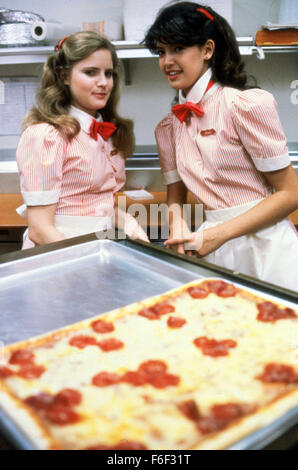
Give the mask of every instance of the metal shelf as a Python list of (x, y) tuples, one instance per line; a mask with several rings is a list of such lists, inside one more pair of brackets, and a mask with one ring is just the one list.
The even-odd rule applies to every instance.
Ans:
[[(0, 47), (0, 65), (17, 64), (23, 64), (44, 63), (49, 55), (53, 52), (54, 45), (49, 46), (17, 47)], [(298, 45), (288, 46), (255, 46), (252, 37), (239, 37), (237, 39), (240, 51), (242, 55), (252, 55), (256, 54), (259, 58), (263, 58), (263, 55), (267, 53), (292, 53), (298, 51)], [(149, 50), (137, 42), (125, 41), (117, 41), (113, 42), (116, 48), (118, 57), (122, 59), (152, 58), (157, 57), (151, 54)]]
[(254, 46), (254, 48), (262, 48), (265, 53), (267, 52), (270, 53), (293, 53), (298, 52), (298, 45), (287, 45), (285, 46), (272, 45), (268, 46)]
[[(49, 46), (40, 46), (18, 47), (10, 47), (0, 48), (0, 65), (32, 63), (44, 63), (49, 55), (54, 51), (54, 45)], [(117, 54), (120, 59), (139, 58), (150, 58), (154, 57), (149, 50), (137, 43), (129, 43), (125, 41), (119, 41), (114, 43), (117, 51)]]

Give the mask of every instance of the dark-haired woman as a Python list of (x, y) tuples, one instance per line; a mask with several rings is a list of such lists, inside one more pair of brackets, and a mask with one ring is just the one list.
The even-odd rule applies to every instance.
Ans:
[(114, 206), (114, 194), (125, 184), (125, 157), (132, 152), (134, 145), (133, 122), (118, 116), (117, 107), (119, 99), (119, 87), (118, 60), (114, 47), (108, 40), (93, 32), (78, 32), (60, 41), (54, 53), (49, 56), (44, 68), (38, 95), (37, 107), (33, 108), (25, 118), (25, 129), (21, 137), (17, 150), (17, 161), (19, 170), (21, 190), (27, 208), (28, 228), (24, 241), (23, 248), (41, 245), (88, 233), (110, 229), (114, 221), (127, 235), (147, 241), (147, 236), (134, 218)]
[[(260, 89), (246, 89), (247, 80), (234, 33), (224, 18), (208, 7), (189, 2), (180, 2), (161, 10), (146, 36), (144, 42), (149, 49), (159, 55), (160, 69), (172, 88), (179, 91), (179, 102), (168, 116), (159, 123), (156, 130), (156, 135), (161, 165), (168, 191), (168, 203), (172, 217), (170, 227), (170, 239), (164, 243), (183, 254), (187, 247), (195, 247), (195, 253), (204, 260), (298, 291), (298, 239), (296, 229), (286, 217), (298, 207), (298, 181), (290, 162), (285, 136), (278, 116), (274, 99), (270, 93)], [(205, 221), (200, 228), (200, 236), (186, 230), (180, 211), (174, 210), (185, 202), (187, 189), (194, 194), (198, 202), (204, 205)]]

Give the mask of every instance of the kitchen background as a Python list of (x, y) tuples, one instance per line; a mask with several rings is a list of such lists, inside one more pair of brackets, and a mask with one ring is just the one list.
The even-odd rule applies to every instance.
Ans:
[[(276, 23), (298, 22), (298, 0), (210, 0), (208, 4), (228, 19), (232, 25), (237, 37), (243, 39), (241, 48), (247, 71), (255, 78), (259, 86), (273, 93), (278, 104), (279, 114), (288, 140), (291, 159), (298, 176), (298, 45), (284, 48), (277, 46), (270, 53), (267, 48), (258, 50), (244, 44), (253, 45), (257, 31), (267, 22)], [(30, 55), (31, 46), (22, 48), (5, 46), (0, 27), (0, 254), (19, 249), (21, 245), (22, 234), (26, 227), (26, 220), (16, 214), (15, 208), (22, 204), (15, 155), (15, 151), (20, 137), (22, 120), (35, 95), (43, 63), (57, 41), (43, 50), (44, 43), (38, 41), (34, 54)], [(126, 166), (127, 174), (126, 190), (142, 188), (152, 192), (166, 190), (161, 178), (154, 137), (154, 130), (158, 122), (170, 111), (174, 93), (162, 76), (158, 66), (158, 59), (144, 49), (138, 49), (131, 45), (126, 49), (122, 49), (124, 43), (115, 43), (122, 58), (124, 76), (120, 106), (120, 113), (134, 120), (137, 148), (133, 158), (128, 158)], [(46, 22), (58, 22), (63, 25), (73, 25), (80, 31), (85, 23), (95, 23), (104, 22), (106, 26), (109, 39), (141, 42), (143, 38), (144, 23), (152, 24), (149, 10), (170, 2), (166, 0), (68, 0), (52, 0), (48, 2), (37, 0), (0, 0), (0, 21), (2, 9), (20, 10), (34, 13), (43, 17)], [(295, 211), (294, 223), (298, 225), (298, 211)], [(62, 38), (70, 32), (63, 30), (58, 38)]]
[[(28, 101), (32, 99), (42, 67), (41, 63), (31, 63), (25, 60), (18, 64), (14, 56), (6, 56), (6, 48), (0, 45), (0, 254), (20, 249), (22, 235), (26, 224), (14, 219), (16, 203), (21, 204), (18, 185), (18, 177), (14, 160), (15, 150), (20, 136), (21, 122), (24, 112), (24, 95)], [(128, 83), (123, 83), (123, 87), (120, 105), (120, 113), (134, 120), (137, 146), (155, 146), (154, 129), (157, 123), (169, 112), (174, 94), (159, 71), (157, 58), (151, 57), (145, 58), (131, 58), (126, 61), (126, 78)], [(256, 54), (242, 56), (247, 65), (247, 71), (255, 77), (259, 86), (273, 93), (278, 104), (280, 117), (291, 148), (298, 164), (298, 46), (285, 52), (279, 47), (275, 53), (265, 52), (265, 58), (261, 61)], [(45, 20), (77, 25), (79, 30), (84, 22), (114, 21), (119, 24), (123, 25), (125, 0), (52, 0), (48, 1), (34, 0), (0, 0), (0, 9), (26, 10), (40, 14)], [(286, 5), (291, 4), (298, 7), (298, 0), (214, 0), (213, 3), (224, 4), (226, 13), (232, 17), (232, 25), (238, 37), (254, 37), (258, 29), (268, 21), (274, 23), (285, 20)], [(137, 26), (146, 16), (143, 9), (145, 3), (153, 4), (157, 0), (133, 0), (133, 13), (130, 18), (130, 24)], [(143, 173), (149, 174), (153, 168), (150, 184), (144, 186), (149, 190), (159, 183), (158, 161), (150, 170), (146, 169)], [(129, 181), (140, 185), (140, 171), (135, 178), (130, 177)], [(26, 83), (25, 95), (20, 92), (19, 83)], [(298, 22), (298, 17), (293, 17), (290, 13), (286, 20)], [(31, 301), (32, 292), (29, 288), (25, 294)], [(136, 15), (139, 11), (144, 14), (142, 19)], [(166, 283), (168, 279), (166, 275), (160, 284)], [(125, 289), (129, 294), (134, 289)], [(70, 292), (68, 288), (59, 291)], [(89, 283), (84, 278), (84, 286)], [(179, 283), (182, 275), (179, 270)], [(297, 434), (294, 429), (292, 436)], [(72, 311), (67, 307), (66, 312)], [(153, 264), (152, 271), (155, 275)]]
[[(133, 119), (135, 124), (136, 141), (138, 145), (151, 145), (155, 143), (154, 136), (154, 129), (159, 120), (163, 118), (169, 110), (173, 96), (173, 92), (161, 75), (156, 58), (129, 59), (130, 85), (123, 85), (120, 107), (121, 113)], [(255, 77), (259, 86), (273, 93), (278, 103), (280, 116), (289, 142), (298, 142), (298, 102), (296, 90), (298, 83), (294, 83), (298, 78), (298, 55), (297, 50), (292, 53), (265, 53), (265, 60), (260, 60), (256, 55), (243, 57), (247, 65), (247, 71)], [(48, 2), (37, 0), (0, 0), (0, 7), (19, 10), (32, 11), (44, 17), (45, 21), (57, 21), (62, 23), (78, 25), (80, 29), (83, 22), (96, 22), (102, 20), (112, 20), (123, 25), (123, 9), (125, 0), (90, 0), (86, 1), (78, 0), (52, 0)], [(218, 1), (213, 3), (225, 3), (226, 11), (231, 7), (232, 19), (232, 25), (238, 37), (249, 36), (254, 36), (257, 30), (268, 21), (275, 23), (279, 21), (284, 10), (285, 2), (281, 0), (233, 0), (222, 2)], [(23, 64), (0, 65), (0, 77), (14, 77), (33, 76), (38, 77), (41, 70), (41, 64)], [(13, 148), (17, 145), (18, 135), (6, 137), (0, 129), (0, 148), (7, 147)], [(142, 19), (138, 17), (139, 6), (147, 3), (143, 0), (134, 0), (135, 7), (133, 20), (136, 25)], [(6, 108), (4, 103), (0, 107), (0, 112)]]

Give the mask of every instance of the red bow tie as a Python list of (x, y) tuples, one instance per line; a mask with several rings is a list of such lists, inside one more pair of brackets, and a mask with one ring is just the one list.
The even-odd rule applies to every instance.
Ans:
[(202, 117), (204, 113), (203, 109), (198, 105), (194, 103), (190, 102), (186, 102), (185, 104), (181, 104), (175, 105), (172, 109), (172, 111), (175, 115), (180, 121), (180, 122), (184, 122), (188, 115), (191, 111), (193, 112), (200, 117)]
[(109, 137), (117, 130), (117, 126), (113, 123), (107, 122), (99, 122), (94, 119), (93, 119), (91, 124), (90, 127), (90, 134), (93, 139), (97, 141), (98, 139), (98, 133), (101, 135), (104, 140), (108, 140)]
[[(181, 122), (184, 122), (188, 115), (191, 111), (195, 113), (197, 116), (202, 117), (204, 113), (203, 109), (198, 105), (194, 103), (190, 102), (186, 102), (185, 104), (179, 104), (173, 107), (172, 111)], [(215, 82), (211, 79), (210, 80), (204, 93), (204, 95), (206, 94), (209, 89), (213, 86)]]

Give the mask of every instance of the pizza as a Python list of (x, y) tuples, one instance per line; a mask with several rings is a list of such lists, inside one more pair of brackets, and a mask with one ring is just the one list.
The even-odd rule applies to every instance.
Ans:
[(258, 295), (253, 292), (220, 279), (205, 279), (192, 282), (160, 295), (83, 321), (36, 338), (7, 346), (4, 352), (7, 361), (0, 366), (0, 404), (8, 416), (31, 441), (36, 449), (106, 450), (127, 449), (137, 450), (224, 449), (258, 429), (276, 420), (298, 404), (298, 314), (294, 309)]

